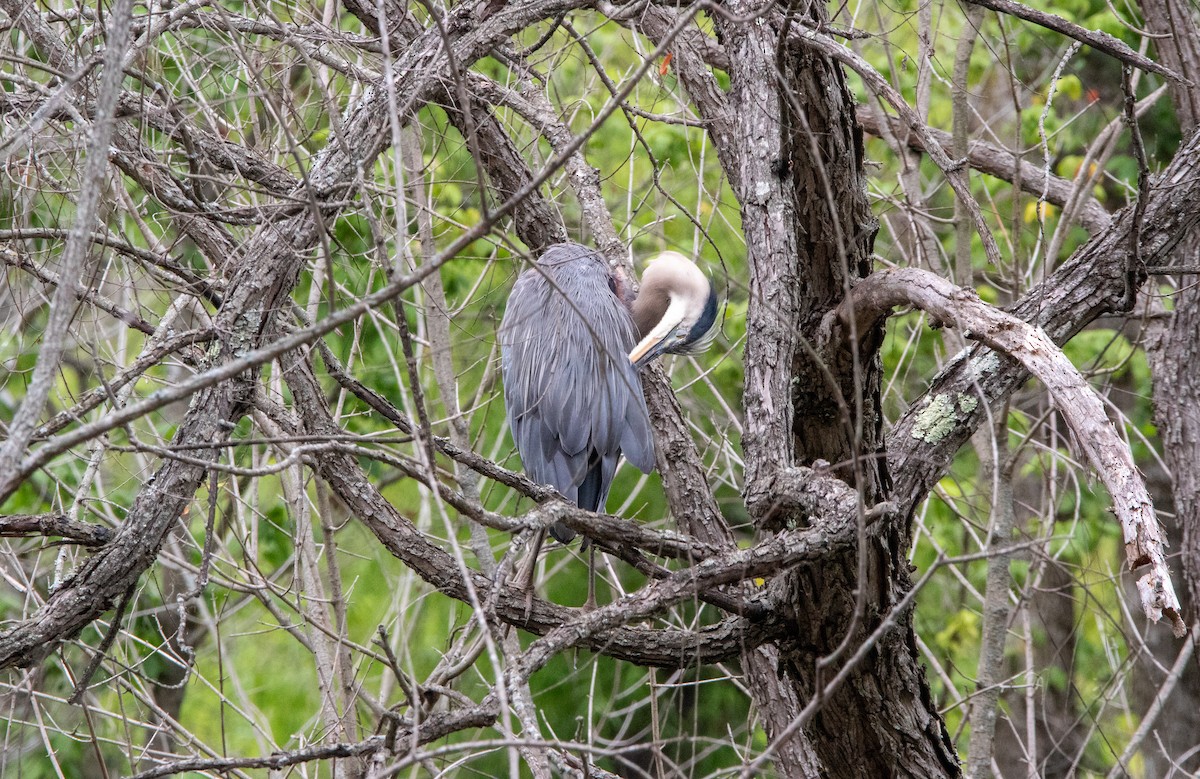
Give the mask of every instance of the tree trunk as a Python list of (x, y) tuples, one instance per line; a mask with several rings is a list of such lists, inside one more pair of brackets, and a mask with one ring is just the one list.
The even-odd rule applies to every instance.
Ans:
[[(1173, 521), (1167, 527), (1178, 549), (1185, 586), (1180, 594), (1187, 620), (1193, 624), (1200, 618), (1200, 470), (1195, 466), (1200, 460), (1200, 292), (1193, 276), (1180, 276), (1173, 299), (1174, 308), (1165, 324), (1151, 324), (1147, 354), (1152, 371), (1155, 415), (1161, 437), (1164, 460), (1171, 474), (1171, 501), (1160, 505), (1165, 510), (1173, 503)], [(1200, 127), (1200, 24), (1194, 4), (1176, 0), (1141, 0), (1147, 29), (1156, 35), (1155, 44), (1163, 63), (1182, 74), (1189, 83), (1171, 83), (1171, 94), (1181, 128), (1186, 135)], [(1200, 755), (1195, 748), (1200, 740), (1200, 677), (1193, 658), (1192, 672), (1184, 675), (1166, 702), (1154, 740), (1142, 746), (1148, 776), (1165, 774), (1173, 766), (1186, 772), (1200, 771)], [(1162, 668), (1170, 668), (1179, 644), (1153, 632), (1145, 640), (1156, 661), (1139, 663), (1140, 690), (1158, 690), (1163, 681)], [(1200, 255), (1200, 230), (1191, 229), (1176, 251), (1181, 263), (1190, 264)], [(1152, 693), (1134, 696), (1147, 710), (1154, 704)]]
[[(1153, 373), (1156, 416), (1162, 434), (1164, 458), (1173, 477), (1176, 520), (1182, 531), (1181, 557), (1184, 576), (1194, 609), (1200, 608), (1200, 470), (1194, 466), (1200, 459), (1200, 292), (1193, 277), (1180, 277), (1174, 298), (1174, 309), (1168, 324), (1149, 346), (1148, 353)], [(1189, 79), (1188, 85), (1172, 83), (1171, 93), (1181, 127), (1186, 135), (1194, 132), (1200, 124), (1200, 24), (1191, 4), (1177, 0), (1143, 0), (1142, 5), (1148, 28), (1159, 36), (1156, 41), (1162, 61)], [(1176, 250), (1177, 256), (1192, 260), (1200, 255), (1200, 230), (1190, 230)], [(1200, 616), (1193, 610), (1188, 619), (1194, 621)]]
[[(866, 198), (861, 131), (855, 118), (854, 103), (839, 65), (795, 41), (779, 44), (796, 20), (773, 17), (770, 24), (720, 24), (717, 29), (730, 56), (731, 99), (741, 140), (730, 177), (740, 198), (750, 273), (749, 339), (746, 350), (746, 499), (759, 527), (776, 528), (806, 521), (784, 510), (790, 467), (828, 463), (833, 472), (860, 489), (861, 505), (870, 507), (884, 496), (888, 482), (881, 447), (879, 333), (858, 334), (847, 350), (816, 355), (821, 318), (845, 297), (851, 280), (867, 275), (876, 226)], [(774, 595), (789, 605), (797, 633), (782, 649), (781, 673), (794, 684), (799, 701), (823, 700), (805, 731), (829, 776), (951, 776), (959, 774), (957, 756), (931, 698), (907, 612), (879, 638), (867, 661), (856, 666), (840, 689), (827, 696), (822, 689), (849, 657), (844, 648), (860, 646), (910, 588), (906, 558), (909, 539), (892, 524), (882, 533), (860, 531), (864, 547), (771, 582)], [(807, 22), (817, 27), (828, 21), (823, 5), (813, 5)], [(737, 4), (740, 15), (756, 11), (752, 4)]]

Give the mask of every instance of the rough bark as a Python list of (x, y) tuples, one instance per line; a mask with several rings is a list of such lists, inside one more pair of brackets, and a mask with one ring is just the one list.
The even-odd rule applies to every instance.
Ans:
[[(986, 416), (982, 403), (969, 411), (960, 409), (932, 435), (921, 431), (920, 415), (938, 395), (979, 397), (998, 409), (1005, 399), (1028, 378), (1028, 373), (1013, 361), (996, 355), (984, 347), (976, 346), (957, 354), (933, 380), (928, 391), (914, 402), (888, 433), (888, 461), (894, 477), (893, 499), (909, 514), (948, 470), (951, 459)], [(1078, 249), (1073, 256), (1006, 310), (1025, 321), (1041, 328), (1051, 340), (1060, 345), (1099, 317), (1120, 309), (1126, 293), (1125, 269), (1133, 251), (1129, 242), (1136, 218), (1131, 207), (1118, 212), (1111, 227)], [(1200, 137), (1193, 134), (1153, 183), (1139, 228), (1137, 255), (1147, 267), (1180, 262), (1174, 250), (1200, 218)]]
[[(1173, 508), (1173, 520), (1167, 527), (1178, 547), (1183, 580), (1181, 595), (1188, 620), (1193, 626), (1200, 618), (1200, 471), (1195, 464), (1200, 461), (1200, 294), (1193, 276), (1178, 277), (1173, 297), (1174, 308), (1166, 321), (1150, 325), (1147, 349), (1152, 375), (1155, 416), (1162, 442), (1163, 458), (1169, 470), (1171, 501), (1163, 506)], [(1158, 55), (1164, 63), (1187, 79), (1187, 83), (1172, 83), (1170, 93), (1181, 129), (1188, 134), (1200, 128), (1200, 19), (1193, 4), (1176, 0), (1141, 0), (1146, 27), (1154, 35)], [(1141, 750), (1147, 775), (1167, 775), (1174, 767), (1186, 772), (1200, 771), (1200, 754), (1196, 749), (1200, 727), (1200, 678), (1194, 656), (1175, 689), (1160, 705), (1164, 707), (1151, 739), (1144, 740)], [(1159, 635), (1147, 635), (1146, 642), (1154, 656), (1139, 663), (1136, 697), (1148, 711), (1156, 704), (1155, 697), (1146, 693), (1165, 683), (1163, 671), (1178, 652), (1178, 644)], [(1191, 265), (1200, 254), (1200, 230), (1193, 228), (1176, 249), (1175, 263)]]
[[(980, 341), (1016, 360), (1042, 383), (1073, 434), (1079, 452), (1086, 457), (1112, 497), (1114, 513), (1122, 526), (1128, 569), (1142, 575), (1137, 584), (1146, 616), (1155, 622), (1166, 618), (1178, 638), (1187, 632), (1165, 559), (1165, 541), (1143, 477), (1136, 467), (1126, 442), (1119, 436), (1107, 416), (1103, 402), (1073, 365), (1042, 331), (981, 302), (973, 291), (963, 290), (927, 271), (910, 268), (880, 271), (858, 285), (836, 311), (835, 333), (857, 317), (861, 331), (895, 306), (911, 304), (927, 312), (939, 322), (962, 331), (965, 336)], [(931, 399), (917, 432), (929, 433), (943, 418), (978, 405), (975, 397), (942, 395)]]
[[(828, 354), (823, 364), (803, 339), (817, 332), (821, 318), (844, 297), (852, 279), (867, 275), (875, 224), (867, 205), (862, 167), (862, 143), (851, 97), (837, 63), (798, 44), (778, 45), (790, 24), (826, 22), (824, 9), (813, 5), (812, 19), (771, 18), (770, 23), (717, 26), (730, 61), (731, 107), (737, 122), (737, 153), (722, 158), (741, 203), (750, 272), (749, 338), (746, 349), (746, 501), (757, 523), (773, 528), (807, 520), (783, 507), (793, 465), (824, 462), (858, 489), (866, 506), (880, 497), (888, 482), (879, 450), (877, 338), (855, 339), (853, 348)], [(825, 771), (837, 776), (937, 776), (957, 773), (957, 758), (932, 701), (917, 654), (908, 614), (876, 644), (871, 661), (855, 668), (848, 681), (828, 698), (806, 730)], [(813, 700), (839, 666), (819, 664), (869, 636), (909, 587), (904, 555), (908, 538), (886, 525), (859, 533), (859, 543), (846, 554), (828, 556), (816, 566), (772, 582), (773, 595), (793, 609), (796, 637), (784, 646), (780, 671), (797, 686), (799, 701)], [(743, 16), (760, 9), (746, 3), (735, 7)]]
[[(741, 551), (723, 520), (669, 387), (655, 374), (646, 387), (662, 436), (658, 462), (672, 510), (690, 537), (639, 531), (610, 518), (570, 515), (572, 526), (589, 530), (656, 580), (610, 607), (589, 613), (555, 606), (465, 569), (385, 500), (356, 462), (356, 449), (330, 446), (307, 460), (388, 550), (439, 591), (539, 635), (517, 670), (525, 678), (563, 649), (580, 646), (633, 662), (670, 667), (740, 658), (784, 775), (941, 776), (958, 774), (956, 756), (926, 684), (904, 599), (911, 587), (906, 559), (910, 513), (948, 469), (951, 456), (985, 416), (978, 403), (932, 433), (921, 417), (941, 393), (1001, 402), (1027, 377), (1023, 369), (980, 348), (954, 362), (893, 433), (891, 458), (882, 456), (877, 319), (846, 316), (856, 333), (828, 342), (819, 337), (829, 312), (855, 303), (852, 286), (869, 274), (874, 223), (866, 202), (859, 127), (840, 65), (793, 30), (801, 24), (820, 29), (829, 19), (815, 6), (810, 17), (787, 18), (778, 6), (746, 0), (715, 16), (721, 46), (690, 28), (676, 50), (675, 70), (703, 115), (742, 208), (751, 286), (746, 365), (746, 501), (760, 527), (777, 535)], [(232, 241), (188, 192), (141, 169), (142, 148), (133, 122), (119, 128), (114, 161), (177, 212), (182, 226), (229, 278), (214, 330), (221, 337), (200, 368), (226, 366), (284, 333), (278, 312), (286, 310), (306, 253), (319, 244), (326, 224), (349, 198), (360, 170), (389, 142), (392, 124), (385, 88), (375, 85), (345, 114), (340, 140), (319, 157), (304, 189), (285, 171), (168, 118), (152, 104), (149, 124), (174, 138), (190, 137), (201, 155), (292, 201), (236, 254)], [(0, 635), (0, 666), (31, 663), (96, 617), (150, 565), (217, 454), (213, 446), (247, 410), (257, 377), (253, 369), (199, 390), (173, 441), (193, 458), (168, 461), (143, 489), (121, 527), (34, 618)], [(403, 121), (426, 100), (440, 102), (471, 145), (501, 201), (528, 194), (512, 208), (517, 235), (534, 250), (567, 235), (560, 215), (533, 190), (534, 175), (488, 107), (500, 101), (452, 83), (445, 47), (449, 43), (460, 66), (492, 51), (512, 31), (582, 3), (499, 4), (459, 3), (437, 31), (417, 28), (399, 5), (385, 5), (399, 43), (391, 73)], [(1127, 298), (1131, 235), (1139, 236), (1138, 261), (1162, 262), (1200, 211), (1195, 138), (1151, 191), (1143, 215), (1121, 214), (1106, 232), (1100, 213), (1085, 212), (1099, 235), (1013, 311), (1060, 342)], [(331, 440), (341, 434), (301, 349), (282, 358), (299, 418), (290, 429)], [(628, 624), (696, 595), (738, 613), (700, 631), (654, 630)], [(564, 507), (553, 502), (521, 518), (498, 518), (429, 478), (426, 483), (462, 514), (511, 532), (550, 519)], [(544, 501), (552, 496), (460, 447), (436, 440), (441, 452)], [(12, 524), (15, 531), (65, 534), (90, 544), (89, 529), (39, 520)], [(651, 6), (638, 19), (650, 36), (666, 36), (671, 14)], [(674, 573), (645, 561), (633, 545), (697, 564)], [(495, 721), (498, 703), (490, 696), (465, 723), (480, 726)], [(705, 62), (728, 67), (732, 88), (722, 93)], [(369, 28), (380, 12), (377, 4), (348, 4)], [(817, 708), (805, 734), (792, 734), (792, 725), (810, 703)], [(756, 574), (772, 578), (764, 593), (752, 593), (739, 583)], [(887, 510), (889, 462), (896, 473), (898, 511)], [(561, 122), (553, 128), (555, 150), (576, 143)], [(597, 176), (586, 183), (593, 208), (604, 208)], [(827, 695), (826, 683), (849, 666), (846, 683)], [(862, 645), (870, 662), (844, 665)], [(1194, 324), (1173, 337), (1200, 342)], [(416, 480), (428, 476), (401, 463), (394, 467)], [(440, 736), (436, 717), (419, 739)]]
[[(1192, 276), (1181, 278), (1173, 297), (1174, 310), (1168, 323), (1149, 345), (1148, 352), (1153, 372), (1156, 415), (1163, 441), (1163, 454), (1172, 475), (1177, 525), (1182, 530), (1181, 561), (1193, 608), (1200, 608), (1200, 470), (1194, 466), (1200, 459), (1200, 292)], [(1200, 124), (1200, 24), (1194, 6), (1175, 0), (1142, 0), (1148, 28), (1158, 34), (1157, 47), (1165, 63), (1189, 79), (1190, 85), (1174, 84), (1171, 94), (1184, 133), (1194, 132)], [(1192, 264), (1200, 252), (1200, 230), (1192, 229), (1176, 249), (1174, 257), (1179, 264)], [(1189, 617), (1194, 621), (1200, 618), (1200, 613), (1194, 611)]]

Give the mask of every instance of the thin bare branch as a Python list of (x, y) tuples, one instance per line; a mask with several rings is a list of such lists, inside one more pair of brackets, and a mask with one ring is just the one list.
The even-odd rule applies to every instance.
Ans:
[[(86, 160), (74, 222), (63, 253), (60, 277), (72, 280), (83, 277), (86, 256), (108, 169), (108, 147), (114, 128), (114, 117), (130, 35), (133, 0), (116, 0), (107, 14), (106, 41), (101, 78), (94, 97), (96, 108), (87, 144)], [(73, 284), (59, 284), (55, 288), (37, 362), (26, 393), (8, 426), (8, 438), (0, 449), (0, 473), (7, 479), (21, 460), (53, 386), (52, 378), (57, 371), (67, 342), (67, 332), (74, 314), (76, 292)], [(14, 2), (5, 2), (3, 8), (12, 20), (36, 12), (34, 8)]]
[(1088, 30), (1057, 15), (1026, 6), (1013, 0), (965, 0), (970, 4), (979, 6), (1036, 24), (1083, 43), (1128, 65), (1181, 82), (1184, 78), (1175, 71), (1140, 54), (1115, 37), (1105, 32)]
[[(1054, 175), (1046, 177), (1043, 168), (1019, 158), (1015, 154), (981, 140), (971, 140), (968, 145), (965, 158), (969, 167), (1011, 183), (1019, 181), (1023, 191), (1040, 197), (1044, 194), (1047, 201), (1062, 208), (1070, 201), (1074, 187), (1073, 182)], [(949, 133), (930, 127), (927, 136), (908, 132), (901, 120), (895, 117), (886, 117), (890, 131), (912, 148), (924, 151), (924, 137), (931, 137), (937, 141), (945, 153), (952, 154), (953, 140)], [(1094, 234), (1106, 229), (1113, 218), (1095, 198), (1085, 197), (1079, 213), (1080, 224)], [(880, 115), (869, 107), (859, 107), (858, 119), (865, 131), (880, 136), (884, 130)]]

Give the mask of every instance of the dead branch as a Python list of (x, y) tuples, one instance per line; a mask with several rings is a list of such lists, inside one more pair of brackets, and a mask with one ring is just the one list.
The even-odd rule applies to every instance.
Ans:
[[(1040, 284), (1028, 291), (1008, 312), (1042, 329), (1053, 342), (1061, 345), (1100, 315), (1114, 311), (1125, 296), (1125, 273), (1133, 211), (1128, 208), (1118, 213), (1109, 229), (1095, 236)], [(894, 425), (887, 439), (888, 456), (895, 479), (893, 497), (901, 506), (900, 516), (909, 516), (948, 470), (952, 458), (985, 417), (983, 408), (959, 409), (954, 419), (934, 437), (918, 433), (918, 417), (926, 404), (918, 401)], [(1194, 134), (1152, 184), (1140, 235), (1142, 260), (1149, 266), (1187, 264), (1186, 259), (1174, 255), (1174, 249), (1200, 219), (1200, 134)], [(1029, 377), (1021, 363), (991, 355), (986, 348), (976, 347), (955, 357), (934, 380), (926, 396), (966, 394), (975, 398), (979, 389), (995, 408)]]
[[(963, 334), (1013, 358), (1042, 383), (1075, 436), (1075, 440), (1110, 493), (1114, 511), (1123, 528), (1129, 571), (1149, 568), (1137, 582), (1146, 616), (1154, 622), (1167, 617), (1177, 638), (1186, 632), (1177, 596), (1173, 590), (1164, 552), (1165, 541), (1142, 477), (1135, 465), (1127, 445), (1121, 440), (1105, 412), (1103, 402), (1074, 366), (1044, 331), (981, 301), (973, 290), (965, 290), (929, 272), (914, 267), (876, 272), (860, 282), (833, 315), (836, 340), (846, 338), (853, 327), (862, 334), (897, 306), (913, 305), (946, 325), (960, 330)], [(953, 416), (957, 407), (974, 407), (980, 402), (974, 393), (952, 396), (934, 395), (923, 404), (921, 413), (930, 417), (929, 424), (936, 424), (934, 414)]]

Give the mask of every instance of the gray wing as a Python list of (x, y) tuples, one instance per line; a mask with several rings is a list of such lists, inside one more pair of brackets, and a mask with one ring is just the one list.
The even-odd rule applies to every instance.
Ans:
[(570, 500), (579, 503), (582, 496), (593, 510), (601, 510), (621, 453), (644, 473), (654, 467), (653, 438), (638, 375), (626, 356), (636, 341), (636, 332), (629, 312), (608, 286), (604, 269), (598, 274), (575, 267), (570, 273), (556, 273), (554, 287), (537, 268), (524, 272), (514, 286), (500, 330), (505, 401), (508, 420), (527, 474), (536, 481), (552, 484)]

